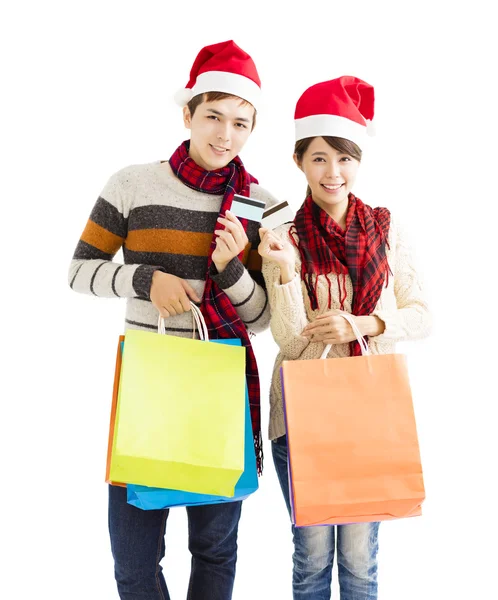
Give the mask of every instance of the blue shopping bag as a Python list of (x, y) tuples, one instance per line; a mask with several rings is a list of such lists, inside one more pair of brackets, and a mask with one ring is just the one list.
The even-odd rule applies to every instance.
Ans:
[[(219, 496), (137, 485), (127, 484), (127, 500), (129, 504), (144, 510), (151, 510), (167, 508), (178, 506), (194, 506), (221, 503), (244, 500), (258, 489), (258, 480), (252, 430), (248, 392), (246, 386), (245, 431), (244, 470), (236, 485), (233, 497)], [(212, 340), (212, 342), (233, 345), (240, 345), (240, 339), (226, 339), (224, 340)]]

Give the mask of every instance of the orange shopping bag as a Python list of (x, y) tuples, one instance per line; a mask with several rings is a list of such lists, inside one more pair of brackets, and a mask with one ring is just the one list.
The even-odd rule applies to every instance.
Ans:
[(345, 318), (350, 322), (362, 348), (362, 356), (326, 359), (330, 345), (325, 350), (320, 360), (283, 361), (281, 373), (289, 453), (290, 493), (294, 525), (301, 526), (371, 522), (420, 515), (425, 493), (415, 419), (405, 357), (399, 354), (371, 355), (353, 319), (346, 313)]
[(125, 336), (121, 335), (119, 338), (117, 350), (115, 370), (113, 390), (110, 419), (107, 456), (105, 481), (110, 484), (123, 487), (127, 484), (111, 481), (110, 476), (110, 469), (115, 427), (115, 421), (117, 406), (118, 394), (120, 378), (121, 374), (122, 356), (123, 347)]

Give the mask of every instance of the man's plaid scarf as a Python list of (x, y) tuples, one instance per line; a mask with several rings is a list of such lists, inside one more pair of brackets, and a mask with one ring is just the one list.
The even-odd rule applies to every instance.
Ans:
[[(211, 339), (239, 338), (246, 349), (246, 372), (255, 450), (258, 471), (261, 475), (263, 459), (260, 408), (260, 393), (258, 368), (248, 332), (228, 297), (208, 275), (212, 261), (212, 254), (216, 245), (216, 237), (213, 233), (208, 259), (205, 290), (200, 308), (206, 322)], [(207, 171), (200, 167), (188, 156), (189, 141), (185, 141), (178, 147), (169, 160), (169, 164), (177, 177), (187, 186), (195, 190), (211, 194), (224, 194), (219, 215), (224, 216), (226, 211), (231, 208), (233, 197), (235, 193), (245, 196), (250, 196), (250, 183), (259, 183), (245, 169), (239, 157), (235, 157), (226, 167), (212, 171)], [(247, 226), (247, 220), (240, 219), (245, 230)], [(243, 251), (238, 257), (242, 260)]]
[[(330, 309), (332, 299), (328, 274), (336, 273), (339, 286), (340, 309), (344, 311), (344, 302), (347, 296), (345, 278), (349, 273), (353, 286), (352, 314), (358, 316), (369, 315), (373, 312), (381, 294), (383, 284), (387, 283), (390, 270), (386, 255), (386, 248), (390, 224), (390, 211), (385, 208), (371, 208), (350, 193), (345, 231), (321, 208), (309, 196), (297, 213), (289, 236), (299, 250), (301, 257), (301, 277), (306, 284), (312, 310), (318, 309), (317, 290), (317, 275), (325, 275), (329, 284), (328, 308)], [(351, 356), (361, 355), (360, 345), (356, 341), (351, 344)], [(294, 239), (293, 232), (297, 234), (298, 242)]]

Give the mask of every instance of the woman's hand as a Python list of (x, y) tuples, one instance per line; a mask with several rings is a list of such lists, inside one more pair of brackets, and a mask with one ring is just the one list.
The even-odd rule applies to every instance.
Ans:
[(271, 261), (276, 262), (281, 266), (286, 265), (294, 267), (295, 265), (295, 252), (292, 244), (288, 241), (282, 240), (276, 233), (269, 229), (264, 228), (260, 228), (259, 233), (261, 241), (258, 247), (258, 251), (261, 256)]
[(215, 265), (219, 273), (223, 272), (227, 265), (232, 259), (240, 254), (246, 247), (249, 242), (245, 231), (239, 219), (229, 211), (226, 211), (225, 218), (219, 217), (217, 220), (219, 224), (225, 226), (225, 230), (215, 230), (214, 233), (217, 237), (215, 250), (213, 251), (212, 258)]
[[(303, 330), (302, 335), (309, 338), (313, 342), (322, 342), (325, 344), (342, 344), (356, 341), (356, 337), (349, 322), (344, 318), (340, 316), (345, 311), (335, 310), (331, 310), (319, 316)], [(382, 333), (384, 329), (384, 323), (377, 316), (357, 316), (351, 315), (363, 336), (373, 337)]]
[(342, 344), (357, 340), (348, 321), (340, 316), (342, 311), (336, 310), (331, 310), (319, 316), (303, 330), (302, 335), (309, 338), (311, 342), (322, 342), (325, 344)]
[(261, 241), (258, 247), (258, 252), (262, 257), (279, 265), (281, 273), (281, 284), (289, 283), (295, 277), (295, 252), (291, 243), (287, 240), (283, 240), (275, 233), (271, 230), (266, 228), (260, 228), (259, 231)]

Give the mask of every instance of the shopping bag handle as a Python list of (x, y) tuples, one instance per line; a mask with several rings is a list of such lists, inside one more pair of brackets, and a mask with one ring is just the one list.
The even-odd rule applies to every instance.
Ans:
[(203, 341), (209, 341), (208, 329), (203, 315), (199, 308), (193, 303), (191, 301), (191, 309), (194, 320), (196, 322), (199, 333), (200, 339)]
[[(348, 313), (339, 313), (350, 324), (358, 342), (360, 345), (362, 355), (366, 356), (371, 354), (368, 346), (355, 321), (353, 316)], [(327, 357), (332, 345), (328, 344), (325, 348), (320, 358), (323, 359), (327, 358)]]
[[(199, 308), (192, 302), (190, 302), (193, 319), (195, 325), (199, 334), (200, 339), (203, 341), (209, 341), (209, 337), (208, 330), (205, 320)], [(158, 333), (164, 335), (166, 334), (165, 318), (159, 314), (158, 321)]]

